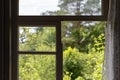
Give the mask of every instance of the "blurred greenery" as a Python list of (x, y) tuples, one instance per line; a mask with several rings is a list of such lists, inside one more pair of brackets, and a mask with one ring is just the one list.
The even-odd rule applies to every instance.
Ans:
[[(93, 21), (62, 21), (61, 24), (62, 36), (58, 36), (56, 37), (56, 29), (52, 26), (40, 26), (36, 27), (24, 26), (19, 27), (19, 50), (22, 51), (51, 51), (55, 52), (56, 50), (56, 39), (58, 37), (62, 37), (63, 49), (63, 80), (102, 80), (102, 73), (104, 57), (105, 37), (104, 32), (105, 26), (105, 22)], [(32, 55), (27, 55), (25, 54), (19, 55), (19, 80), (56, 80), (56, 59), (55, 55), (37, 55), (33, 53)], [(99, 14), (101, 11), (100, 4), (101, 6), (101, 0), (59, 0), (59, 5), (60, 10), (52, 12), (48, 11), (42, 14), (48, 14), (52, 15), (57, 14), (61, 15), (64, 14), (69, 15), (67, 14), (81, 15), (88, 14), (90, 15), (95, 14)]]
[(56, 79), (55, 75), (56, 77), (56, 64), (55, 66), (56, 62), (56, 57), (53, 55), (19, 55), (19, 80), (54, 80)]
[[(102, 78), (102, 73), (104, 57), (104, 42), (105, 40), (104, 31), (100, 31), (99, 30), (103, 30), (104, 27), (103, 25), (104, 24), (100, 22), (100, 23), (96, 23), (93, 25), (89, 28), (83, 27), (84, 29), (81, 28), (79, 35), (79, 37), (80, 39), (82, 34), (83, 35), (82, 38), (89, 38), (84, 40), (85, 41), (87, 46), (81, 46), (82, 43), (81, 43), (77, 46), (71, 46), (77, 44), (75, 43), (74, 43), (71, 45), (72, 41), (75, 42), (76, 37), (70, 36), (62, 36), (62, 39), (68, 38), (72, 38), (74, 40), (68, 40), (67, 42), (68, 46), (66, 46), (66, 42), (62, 41), (64, 50), (63, 53), (63, 73), (64, 75), (63, 80), (101, 80)], [(34, 53), (31, 55), (27, 55), (25, 54), (19, 55), (19, 80), (56, 80), (56, 59), (55, 55), (35, 55)], [(19, 30), (19, 50), (23, 51), (27, 50), (28, 51), (55, 51), (56, 43), (56, 39), (55, 34), (56, 36), (55, 28), (51, 27), (20, 27)], [(87, 50), (83, 51), (82, 52), (78, 46), (82, 47), (83, 48), (87, 48)], [(99, 28), (100, 29), (95, 29), (94, 30), (92, 26), (95, 28)], [(86, 33), (85, 30), (86, 29), (88, 29)], [(76, 36), (76, 34), (71, 34), (74, 35)], [(99, 24), (99, 26), (97, 25)]]
[(26, 27), (28, 28), (24, 27), (20, 27), (19, 30), (19, 34), (20, 32), (19, 37), (19, 50), (22, 51), (20, 50), (25, 51), (55, 51), (56, 47), (55, 43), (56, 45), (56, 36), (55, 27), (51, 27), (49, 26), (47, 27)]

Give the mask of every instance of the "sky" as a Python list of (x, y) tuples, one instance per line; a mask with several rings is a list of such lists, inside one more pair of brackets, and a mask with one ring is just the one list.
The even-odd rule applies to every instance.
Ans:
[(59, 0), (19, 0), (19, 15), (40, 15), (42, 11), (43, 12), (44, 12), (48, 10), (48, 11), (52, 11), (59, 10), (59, 7), (57, 7)]
[[(35, 15), (33, 16), (38, 15), (42, 15), (42, 13), (49, 11), (54, 11), (59, 10), (58, 3), (59, 5), (59, 0), (19, 0), (19, 15), (26, 15), (24, 16)], [(95, 9), (96, 10), (98, 9), (93, 6), (91, 6), (91, 10)], [(87, 0), (83, 0), (82, 4), (83, 2), (85, 4)], [(99, 15), (101, 15), (101, 13), (99, 14), (97, 13), (98, 16)], [(85, 16), (86, 14), (89, 15), (89, 13), (87, 14), (86, 12)], [(73, 14), (71, 13), (71, 15), (75, 15)], [(92, 15), (96, 15), (95, 13)], [(81, 10), (82, 12), (82, 7)]]

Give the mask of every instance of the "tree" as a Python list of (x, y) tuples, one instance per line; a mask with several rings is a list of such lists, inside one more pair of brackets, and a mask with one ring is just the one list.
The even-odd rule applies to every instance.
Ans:
[(21, 27), (19, 31), (21, 31), (21, 33), (19, 35), (19, 49), (24, 51), (28, 50), (26, 51), (55, 51), (56, 47), (55, 43), (56, 45), (56, 37), (55, 28), (53, 27), (32, 27), (34, 28), (30, 27), (29, 28), (27, 27), (28, 28), (22, 27)]
[[(67, 80), (101, 80), (102, 76), (102, 67), (101, 65), (103, 64), (104, 46), (104, 34), (98, 35), (102, 32), (99, 32), (99, 29), (104, 27), (97, 27), (93, 28), (94, 27), (87, 27), (92, 29), (91, 30), (91, 31), (95, 29), (95, 30), (95, 34), (94, 32), (90, 35), (96, 35), (99, 37), (94, 36), (91, 38), (87, 38), (90, 34), (89, 35), (84, 32), (89, 30), (85, 29), (83, 29), (81, 33), (84, 37), (88, 39), (92, 39), (93, 41), (92, 45), (87, 45), (88, 47), (88, 52), (86, 55), (86, 52), (80, 52), (79, 49), (75, 48), (68, 47), (63, 53), (64, 57), (63, 58), (64, 79), (65, 80), (67, 76)], [(55, 68), (55, 56), (51, 55), (38, 55), (32, 54), (34, 55), (19, 55), (19, 79), (23, 79), (24, 80), (28, 79), (29, 80), (33, 79), (42, 80), (55, 80), (55, 73), (56, 75)], [(35, 51), (40, 50), (53, 50), (51, 49), (56, 47), (53, 45), (56, 41), (55, 40), (55, 29), (51, 28), (35, 28), (31, 27), (29, 28), (21, 27), (19, 33), (19, 46), (21, 51), (28, 50), (32, 51), (35, 50)], [(51, 45), (49, 45), (45, 43), (49, 43)], [(97, 29), (98, 31), (98, 33), (96, 33)], [(34, 75), (34, 77), (32, 77), (30, 76)], [(86, 43), (88, 44), (87, 41)], [(94, 28), (98, 28), (96, 29)], [(52, 48), (51, 47), (52, 44)], [(27, 47), (24, 47), (25, 46)]]
[(67, 14), (78, 15), (87, 15), (100, 14), (101, 12), (101, 0), (60, 0), (59, 3), (60, 10), (61, 10), (67, 13)]
[[(93, 22), (89, 23), (89, 22), (76, 21), (73, 21), (69, 22), (62, 22), (62, 39), (64, 47), (64, 49), (67, 49), (68, 46), (75, 47), (79, 49), (79, 51), (83, 52), (87, 52), (88, 50), (87, 48), (90, 42), (91, 44), (93, 43), (92, 39), (94, 36), (98, 36), (99, 35), (98, 33), (102, 32), (103, 34), (104, 30), (104, 28), (103, 30), (104, 26), (103, 25), (105, 24), (103, 23), (96, 23), (96, 24)], [(64, 13), (61, 14), (68, 15), (94, 15), (98, 14), (99, 15), (101, 11), (101, 1), (99, 0), (60, 0), (59, 3), (60, 10)], [(101, 29), (102, 30), (99, 30), (98, 32), (94, 32), (96, 31), (91, 29), (96, 26), (97, 27), (99, 26)], [(85, 25), (87, 24), (88, 26)], [(90, 25), (93, 24), (95, 25)], [(98, 28), (94, 28), (96, 29)], [(101, 27), (103, 27), (103, 28), (102, 28)]]
[[(63, 61), (64, 73), (64, 79), (66, 80), (66, 76), (68, 80), (101, 80), (102, 78), (102, 67), (104, 51), (104, 39), (103, 41), (104, 35), (104, 22), (92, 22), (76, 21), (72, 21), (70, 22), (62, 22), (62, 39), (64, 51), (63, 53), (64, 57)], [(55, 29), (50, 27), (51, 26), (45, 27), (20, 27), (19, 34), (19, 50), (22, 51), (55, 51), (56, 47), (56, 36)], [(55, 56), (51, 56), (25, 55), (20, 55), (19, 60), (19, 75), (20, 73), (19, 79), (20, 79), (27, 80), (25, 79), (32, 80), (30, 79), (37, 80), (55, 80)], [(54, 15), (64, 15), (62, 14), (68, 15), (72, 14), (73, 15), (88, 15), (99, 14), (101, 9), (100, 6), (100, 0), (60, 0), (60, 5), (59, 3), (60, 10), (52, 12), (53, 11), (48, 11), (43, 14), (47, 14)], [(33, 75), (35, 76), (31, 78), (32, 74)]]
[(51, 80), (55, 80), (56, 79), (55, 75), (56, 77), (55, 61), (56, 63), (55, 58), (54, 54), (53, 56), (49, 55), (20, 55), (19, 58), (19, 79), (22, 80), (49, 80), (47, 79)]
[[(103, 34), (99, 35), (100, 36), (94, 38), (94, 41), (93, 45), (95, 45), (91, 48), (89, 48), (89, 50), (88, 54), (83, 53), (79, 52), (79, 50), (75, 48), (68, 47), (68, 49), (64, 51), (63, 65), (64, 69), (64, 80), (102, 80), (102, 71), (103, 67), (104, 55), (104, 42), (103, 44), (104, 39), (104, 35)], [(97, 47), (94, 47), (95, 46)]]
[(94, 37), (96, 37), (103, 33), (104, 35), (104, 31), (105, 25), (104, 27), (105, 23), (103, 22), (97, 22), (93, 23), (95, 22), (88, 23), (84, 22), (86, 23), (82, 22), (81, 25), (81, 29), (80, 27), (78, 28), (74, 28), (73, 24), (71, 23), (73, 25), (69, 25), (67, 21), (67, 24), (65, 21), (62, 25), (62, 30), (63, 30), (62, 34), (63, 32), (62, 37), (62, 41), (64, 46), (64, 50), (68, 48), (67, 47), (71, 46), (72, 48), (76, 47), (75, 48), (79, 49), (80, 52), (84, 52), (88, 53), (89, 49), (88, 50), (89, 46), (89, 45), (94, 46), (92, 45), (94, 42)]
[[(56, 64), (55, 66), (56, 61), (54, 60), (56, 60), (54, 55), (38, 55), (32, 54), (34, 55), (29, 55), (23, 54), (25, 55), (19, 55), (19, 79), (22, 80), (49, 80), (47, 79), (51, 80), (55, 80), (56, 79), (55, 75), (56, 77), (56, 66), (55, 68)], [(19, 50), (22, 51), (55, 51), (56, 47), (56, 37), (55, 28), (51, 27), (20, 27), (19, 30)]]

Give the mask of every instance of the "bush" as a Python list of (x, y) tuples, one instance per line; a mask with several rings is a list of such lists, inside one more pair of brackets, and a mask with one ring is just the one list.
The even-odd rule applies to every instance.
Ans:
[(102, 71), (103, 57), (104, 53), (103, 55), (103, 51), (99, 52), (89, 52), (89, 54), (81, 53), (78, 51), (78, 49), (69, 47), (68, 49), (64, 51), (64, 58), (63, 62), (64, 72), (64, 80), (101, 80), (102, 78)]

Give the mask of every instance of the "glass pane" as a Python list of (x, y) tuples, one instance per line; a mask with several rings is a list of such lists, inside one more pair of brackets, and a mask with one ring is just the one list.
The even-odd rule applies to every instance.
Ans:
[(54, 51), (55, 53), (56, 49), (56, 28), (54, 27), (45, 27), (47, 26), (43, 27), (42, 26), (38, 27), (30, 27), (30, 26), (28, 27), (24, 26), (26, 27), (21, 26), (23, 27), (19, 27), (19, 51), (47, 51), (45, 52)]
[(35, 15), (33, 16), (37, 15), (35, 16), (43, 15), (41, 16), (46, 15), (101, 15), (102, 10), (100, 9), (102, 9), (101, 6), (101, 0), (50, 0), (52, 1), (46, 0), (28, 0), (30, 1), (26, 0), (19, 0), (19, 15), (26, 16), (26, 15), (30, 16)]
[(56, 59), (54, 55), (19, 55), (19, 80), (56, 80)]
[(89, 21), (65, 21), (63, 22), (62, 23), (62, 34), (63, 52), (63, 73), (64, 75), (63, 80), (102, 80), (102, 75), (104, 56), (105, 38), (105, 27), (106, 23), (105, 22)]

